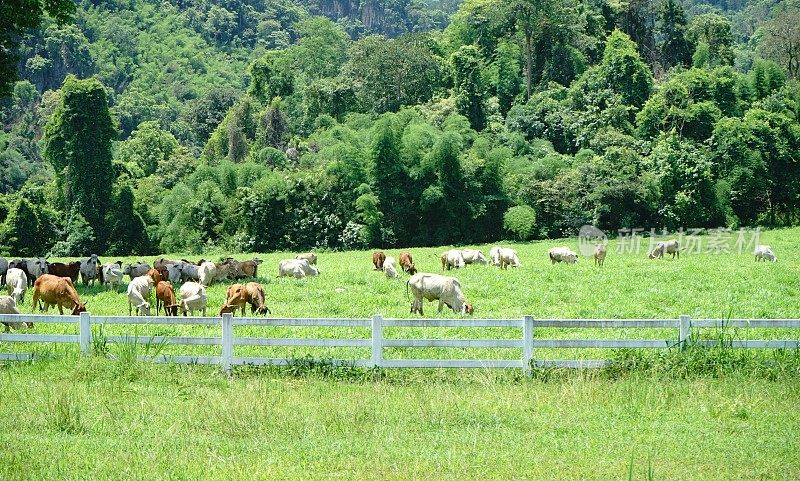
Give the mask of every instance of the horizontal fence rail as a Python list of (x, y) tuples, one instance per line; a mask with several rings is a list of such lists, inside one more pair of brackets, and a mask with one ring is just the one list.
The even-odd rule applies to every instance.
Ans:
[[(46, 334), (0, 333), (0, 342), (49, 343), (78, 343), (83, 356), (92, 353), (92, 325), (185, 325), (212, 326), (220, 328), (220, 337), (152, 335), (103, 335), (103, 342), (166, 345), (221, 346), (220, 355), (166, 355), (142, 356), (141, 359), (157, 363), (204, 364), (218, 365), (228, 373), (235, 366), (292, 365), (297, 359), (278, 357), (241, 357), (234, 354), (235, 346), (357, 348), (371, 351), (368, 359), (327, 359), (323, 361), (334, 365), (373, 368), (507, 368), (520, 369), (529, 374), (533, 368), (597, 368), (609, 365), (608, 360), (555, 360), (535, 358), (536, 349), (615, 349), (619, 348), (646, 349), (684, 349), (689, 345), (708, 347), (722, 346), (740, 349), (800, 349), (800, 340), (692, 339), (692, 328), (792, 328), (800, 328), (800, 319), (692, 319), (685, 315), (675, 319), (534, 319), (531, 315), (520, 319), (384, 319), (379, 315), (366, 319), (309, 318), (235, 318), (229, 313), (220, 317), (94, 316), (85, 312), (78, 316), (0, 314), (0, 323), (34, 323), (78, 324), (79, 334)], [(521, 349), (521, 356), (510, 359), (477, 360), (473, 359), (386, 359), (384, 350), (400, 348)], [(673, 339), (547, 339), (535, 337), (536, 330), (543, 328), (578, 329), (677, 329)], [(235, 336), (235, 328), (240, 326), (285, 327), (324, 327), (361, 328), (372, 333), (368, 338), (311, 338)], [(498, 329), (519, 328), (521, 336), (516, 339), (442, 339), (386, 337), (383, 330), (404, 328), (453, 328), (484, 329), (491, 333)], [(0, 361), (29, 361), (37, 359), (35, 353), (0, 353)]]

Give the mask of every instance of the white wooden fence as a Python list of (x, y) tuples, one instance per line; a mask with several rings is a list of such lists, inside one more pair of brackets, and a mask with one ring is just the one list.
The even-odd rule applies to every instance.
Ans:
[[(800, 319), (733, 319), (727, 320), (711, 319), (693, 320), (684, 315), (677, 319), (635, 319), (623, 320), (601, 319), (535, 319), (530, 316), (513, 320), (475, 319), (442, 320), (420, 319), (384, 319), (378, 314), (371, 319), (301, 318), (234, 318), (230, 313), (219, 317), (154, 317), (94, 316), (83, 312), (80, 317), (64, 316), (0, 314), (0, 322), (23, 322), (69, 324), (79, 324), (79, 335), (13, 333), (0, 335), (0, 342), (51, 343), (79, 343), (81, 354), (88, 355), (92, 352), (92, 325), (192, 325), (221, 326), (221, 337), (156, 336), (106, 336), (106, 343), (130, 342), (175, 345), (194, 345), (221, 346), (220, 356), (161, 355), (149, 359), (155, 363), (219, 364), (227, 373), (236, 365), (289, 365), (292, 358), (239, 357), (234, 355), (234, 346), (287, 346), (371, 348), (370, 359), (338, 360), (333, 363), (363, 367), (398, 368), (517, 368), (529, 373), (533, 367), (593, 368), (607, 366), (607, 360), (535, 360), (535, 348), (685, 348), (690, 342), (707, 347), (715, 346), (720, 340), (692, 340), (691, 328), (800, 328)], [(371, 327), (371, 338), (351, 339), (333, 338), (235, 337), (235, 326)], [(522, 356), (516, 359), (492, 360), (457, 359), (384, 359), (384, 348), (497, 348), (522, 349)], [(535, 339), (535, 331), (541, 328), (677, 329), (676, 336), (667, 340), (607, 339)], [(516, 328), (521, 330), (519, 339), (398, 339), (384, 337), (384, 328)], [(798, 349), (800, 340), (725, 340), (725, 345), (732, 348), (779, 348)], [(0, 360), (32, 360), (35, 355), (28, 353), (0, 353)]]

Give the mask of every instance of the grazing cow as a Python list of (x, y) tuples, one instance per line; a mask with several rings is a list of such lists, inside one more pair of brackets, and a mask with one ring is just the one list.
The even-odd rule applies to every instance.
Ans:
[[(0, 314), (21, 314), (14, 299), (9, 296), (0, 296)], [(24, 327), (29, 328), (33, 328), (33, 322), (5, 322), (1, 323), (5, 326), (5, 332), (10, 332), (10, 329), (18, 330)]]
[(20, 304), (24, 303), (24, 298), (28, 283), (27, 277), (25, 273), (22, 269), (12, 267), (8, 269), (6, 280), (6, 287), (8, 294), (14, 298), (16, 304)]
[(656, 246), (653, 251), (649, 255), (649, 259), (663, 258), (665, 254), (672, 254), (672, 257), (674, 260), (677, 254), (678, 260), (680, 256), (680, 246), (678, 241), (674, 239), (666, 241), (658, 242)]
[[(0, 314), (21, 314), (17, 307), (16, 301), (11, 296), (0, 296)], [(10, 332), (10, 328), (16, 329), (20, 329), (24, 327), (33, 327), (33, 322), (1, 322), (5, 327), (5, 332)]]
[(0, 286), (5, 285), (5, 279), (7, 271), (9, 267), (9, 263), (8, 260), (1, 256), (0, 257)]
[(396, 267), (395, 259), (390, 256), (385, 259), (383, 265), (383, 269), (387, 278), (398, 278), (398, 273)]
[(300, 260), (306, 259), (311, 265), (316, 265), (317, 261), (317, 256), (314, 252), (310, 252), (308, 253), (303, 253), (296, 256), (295, 259)]
[(279, 262), (279, 277), (289, 277), (302, 278), (308, 276), (315, 276), (319, 274), (319, 270), (315, 266), (311, 266), (306, 260), (286, 259)]
[(80, 260), (81, 265), (80, 270), (81, 278), (85, 286), (92, 284), (98, 279), (98, 266), (101, 265), (99, 258), (96, 254), (92, 254), (91, 256)]
[(486, 258), (482, 252), (478, 250), (469, 249), (465, 249), (461, 251), (463, 259), (465, 264), (475, 264), (486, 265), (488, 262)]
[(399, 262), (403, 271), (404, 271), (411, 275), (417, 273), (417, 270), (414, 263), (413, 264), (413, 259), (410, 253), (406, 252), (402, 252), (399, 257)]
[(604, 263), (607, 253), (607, 248), (605, 244), (600, 243), (595, 246), (594, 253), (594, 261), (596, 266), (603, 267)]
[(500, 257), (500, 252), (503, 248), (499, 246), (495, 246), (490, 249), (490, 257), (492, 265), (500, 267), (501, 266)]
[(162, 281), (165, 280), (169, 280), (169, 273), (167, 267), (163, 265), (157, 267), (153, 267), (159, 274)]
[(48, 273), (60, 277), (68, 277), (72, 280), (73, 284), (77, 282), (80, 271), (81, 264), (78, 260), (67, 264), (59, 262), (49, 263), (48, 266)]
[(552, 264), (555, 264), (560, 262), (564, 262), (568, 264), (574, 264), (578, 261), (577, 254), (573, 251), (565, 246), (551, 248), (548, 252), (548, 254)]
[(202, 316), (205, 317), (207, 308), (207, 299), (205, 287), (196, 282), (190, 281), (182, 285), (179, 292), (180, 298), (180, 306), (184, 316), (186, 316), (189, 311), (189, 315), (193, 316), (196, 309), (202, 311)]
[(777, 262), (777, 258), (768, 245), (757, 245), (754, 252), (755, 261), (760, 261), (760, 260), (773, 262)]
[(224, 262), (230, 266), (230, 270), (228, 277), (234, 279), (257, 278), (257, 268), (263, 261), (260, 259), (255, 258), (251, 260), (240, 262), (230, 258)]
[(126, 265), (123, 271), (123, 275), (128, 275), (130, 280), (145, 275), (149, 272), (151, 268), (149, 264), (140, 262), (137, 262)]
[(161, 281), (156, 286), (156, 294), (157, 316), (162, 305), (167, 316), (177, 316), (177, 311), (178, 305), (172, 284), (167, 281)]
[(71, 315), (76, 315), (86, 311), (85, 303), (81, 302), (77, 292), (70, 278), (64, 277), (59, 277), (47, 274), (43, 274), (34, 282), (33, 297), (33, 310), (37, 308), (40, 299), (43, 300), (45, 313), (51, 305), (57, 305), (61, 315), (63, 315), (63, 306), (72, 307)]
[(372, 261), (374, 266), (374, 270), (382, 270), (386, 257), (385, 253), (381, 251), (377, 251), (372, 254)]
[(247, 294), (247, 300), (251, 307), (251, 313), (262, 315), (272, 314), (270, 310), (265, 304), (265, 295), (263, 287), (258, 283), (254, 282), (250, 282), (245, 285), (245, 289)]
[(153, 267), (157, 269), (160, 267), (166, 267), (168, 263), (169, 264), (180, 264), (181, 262), (182, 261), (174, 260), (169, 260), (165, 258), (161, 257), (163, 258), (160, 258), (154, 262)]
[(473, 306), (467, 302), (461, 290), (459, 282), (456, 278), (435, 274), (419, 273), (412, 276), (407, 283), (407, 290), (410, 285), (414, 298), (411, 307), (411, 314), (417, 312), (423, 316), (423, 300), (439, 300), (438, 311), (440, 314), (445, 304), (455, 312), (463, 314), (472, 314), (474, 310)]
[(465, 263), (463, 255), (461, 251), (456, 249), (452, 249), (445, 252), (441, 255), (442, 270), (454, 268), (458, 269), (465, 267)]
[(127, 293), (129, 308), (129, 317), (134, 307), (138, 315), (150, 316), (150, 305), (148, 301), (150, 291), (154, 285), (153, 280), (150, 276), (145, 275), (134, 278), (128, 285)]
[(200, 284), (206, 286), (210, 286), (213, 282), (217, 274), (217, 268), (215, 263), (208, 261), (201, 263), (198, 269), (198, 275)]
[(241, 309), (241, 315), (245, 316), (246, 294), (245, 286), (239, 283), (235, 283), (228, 287), (226, 294), (226, 300), (221, 307), (219, 313), (219, 317), (226, 313), (232, 313), (234, 316), (237, 309)]
[(507, 269), (508, 265), (515, 268), (520, 267), (520, 262), (516, 250), (509, 248), (500, 248), (498, 253), (500, 265), (501, 269)]
[(103, 284), (108, 284), (110, 289), (112, 289), (116, 292), (118, 292), (118, 287), (121, 282), (123, 278), (123, 272), (121, 267), (121, 263), (109, 263), (102, 266), (103, 276)]

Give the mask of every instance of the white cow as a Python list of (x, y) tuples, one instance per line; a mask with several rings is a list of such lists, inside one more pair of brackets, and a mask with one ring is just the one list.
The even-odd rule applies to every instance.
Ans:
[(21, 269), (15, 268), (9, 268), (7, 272), (6, 281), (6, 287), (9, 295), (13, 297), (16, 303), (20, 304), (24, 303), (24, 298), (28, 283), (27, 277)]
[[(0, 296), (0, 314), (21, 314), (17, 307), (16, 301), (11, 296)], [(5, 332), (9, 332), (10, 328), (17, 329), (24, 327), (32, 327), (32, 323), (20, 322), (5, 322), (1, 323), (5, 326)]]
[(595, 246), (594, 257), (595, 265), (600, 266), (598, 267), (603, 267), (604, 263), (607, 253), (607, 248), (605, 244), (600, 243)]
[(384, 260), (383, 269), (385, 274), (387, 278), (397, 278), (398, 274), (396, 266), (396, 262), (393, 257), (389, 256)]
[(552, 264), (555, 264), (559, 262), (564, 262), (570, 264), (574, 264), (578, 261), (577, 254), (573, 251), (565, 246), (551, 248), (548, 252), (548, 254)]
[(154, 286), (153, 279), (147, 275), (134, 278), (129, 284), (127, 290), (127, 294), (129, 306), (129, 314), (131, 316), (132, 308), (135, 307), (138, 315), (150, 316), (150, 304), (146, 301), (149, 297), (150, 289)]
[(483, 253), (479, 250), (465, 249), (461, 251), (463, 259), (466, 264), (475, 264), (486, 265), (488, 262), (486, 258)]
[(499, 266), (503, 269), (507, 269), (508, 265), (515, 268), (521, 266), (516, 250), (509, 248), (500, 248), (498, 253), (499, 259)]
[(497, 266), (499, 267), (501, 265), (500, 260), (500, 252), (502, 248), (503, 247), (497, 246), (493, 246), (490, 250), (490, 256), (491, 262), (493, 266)]
[(116, 292), (118, 291), (118, 287), (121, 282), (123, 278), (123, 271), (119, 264), (115, 263), (109, 263), (102, 266), (103, 276), (103, 280), (104, 284), (108, 284), (110, 289), (112, 289)]
[(315, 276), (319, 274), (319, 270), (314, 266), (310, 265), (307, 260), (303, 259), (302, 260), (292, 259), (285, 259), (279, 262), (279, 277), (289, 277), (302, 278), (308, 276)]
[(463, 314), (472, 314), (474, 310), (473, 306), (467, 302), (461, 290), (459, 282), (456, 278), (436, 274), (422, 273), (417, 273), (411, 277), (407, 283), (407, 290), (410, 286), (414, 297), (411, 307), (411, 314), (417, 312), (423, 316), (423, 300), (439, 300), (438, 311), (440, 314), (445, 304), (455, 312)]
[(463, 256), (462, 251), (456, 249), (452, 249), (445, 252), (441, 255), (442, 270), (454, 268), (458, 269), (465, 267), (465, 261)]
[(312, 265), (316, 265), (317, 261), (317, 256), (314, 252), (311, 252), (307, 253), (299, 254), (294, 258), (297, 260), (301, 260), (305, 259), (306, 260)]
[(777, 258), (768, 245), (757, 245), (754, 252), (755, 257), (755, 261), (760, 261), (760, 260), (773, 262), (777, 262)]
[(206, 290), (204, 286), (196, 282), (191, 281), (183, 284), (180, 289), (179, 293), (180, 301), (179, 301), (184, 317), (188, 311), (189, 315), (193, 316), (195, 310), (201, 310), (203, 316), (206, 317), (207, 299)]
[(94, 283), (98, 278), (98, 268), (99, 260), (97, 254), (93, 254), (88, 258), (80, 259), (80, 274), (84, 285), (89, 285)]
[(217, 274), (217, 268), (214, 263), (209, 261), (205, 261), (199, 266), (198, 271), (199, 283), (205, 286), (210, 286), (213, 282)]
[(679, 259), (680, 255), (680, 246), (678, 241), (674, 239), (666, 241), (660, 242), (659, 241), (653, 251), (649, 255), (649, 259), (659, 258), (663, 258), (664, 254), (672, 254), (673, 260), (677, 256)]

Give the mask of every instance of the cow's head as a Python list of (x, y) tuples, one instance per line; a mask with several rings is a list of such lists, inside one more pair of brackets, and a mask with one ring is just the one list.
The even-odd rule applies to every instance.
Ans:
[(412, 263), (409, 267), (407, 272), (409, 273), (407, 274), (413, 275), (417, 273), (418, 272), (415, 266), (416, 265)]
[(75, 303), (71, 314), (74, 315), (78, 315), (83, 312), (86, 312), (86, 305), (89, 303), (83, 303), (77, 302), (79, 303)]
[(472, 304), (466, 303), (463, 305), (462, 312), (463, 314), (467, 314), (472, 315), (474, 312), (474, 307)]
[(219, 312), (219, 316), (221, 316), (226, 313), (234, 313), (239, 306), (235, 305), (227, 304), (223, 304), (221, 307)]
[(173, 305), (165, 306), (165, 312), (169, 315), (176, 317), (177, 317), (178, 308), (178, 304), (171, 304)]
[(261, 305), (263, 306), (257, 307), (255, 312), (259, 315), (266, 315), (271, 314), (271, 313), (270, 309), (265, 305)]

